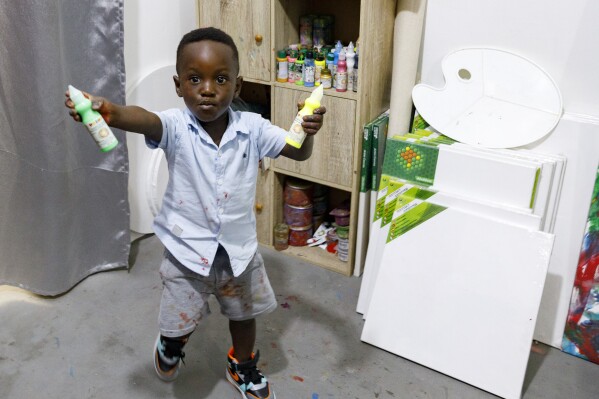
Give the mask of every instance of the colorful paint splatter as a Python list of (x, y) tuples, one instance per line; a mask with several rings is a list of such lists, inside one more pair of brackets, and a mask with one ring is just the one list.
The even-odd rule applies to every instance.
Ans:
[(599, 364), (599, 169), (598, 171), (592, 197), (588, 220), (580, 255), (571, 299), (569, 312), (562, 344), (562, 349), (566, 352)]

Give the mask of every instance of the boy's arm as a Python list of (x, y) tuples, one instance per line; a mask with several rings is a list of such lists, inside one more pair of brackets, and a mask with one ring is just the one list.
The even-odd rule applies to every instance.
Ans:
[[(111, 102), (104, 98), (90, 95), (84, 92), (84, 95), (92, 101), (92, 109), (100, 113), (109, 126), (131, 132), (141, 133), (153, 141), (160, 142), (162, 137), (162, 123), (159, 117), (155, 114), (137, 106), (122, 106)], [(74, 104), (70, 98), (67, 91), (65, 105), (69, 108), (69, 112), (73, 119), (80, 122), (81, 118), (74, 108)]]
[[(307, 136), (306, 137), (302, 145), (299, 149), (286, 144), (280, 154), (281, 155), (297, 161), (302, 161), (306, 160), (311, 156), (312, 152), (314, 138), (313, 137), (320, 129), (322, 126), (325, 112), (326, 114), (326, 107), (320, 107), (315, 109), (313, 115), (304, 116), (302, 126)], [(300, 110), (303, 106), (303, 104), (299, 104)]]

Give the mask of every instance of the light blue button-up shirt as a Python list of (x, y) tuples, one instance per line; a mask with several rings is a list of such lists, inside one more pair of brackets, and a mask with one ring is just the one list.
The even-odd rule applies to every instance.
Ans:
[(258, 162), (265, 157), (276, 158), (285, 146), (285, 131), (255, 113), (233, 111), (229, 109), (229, 124), (218, 147), (189, 110), (173, 109), (157, 113), (162, 122), (163, 132), (160, 143), (146, 139), (147, 147), (163, 149), (168, 163), (169, 179), (161, 209), (153, 224), (154, 231), (166, 248), (184, 265), (196, 273), (207, 276), (214, 259), (219, 243), (224, 247), (229, 255), (232, 269), (235, 276), (241, 275), (257, 250), (256, 222), (254, 208)]

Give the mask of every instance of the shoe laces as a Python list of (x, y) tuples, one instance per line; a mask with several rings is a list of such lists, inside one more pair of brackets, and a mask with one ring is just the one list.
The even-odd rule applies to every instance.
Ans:
[(242, 373), (243, 377), (245, 383), (251, 383), (255, 386), (260, 385), (263, 381), (264, 377), (260, 371), (257, 367), (257, 363), (259, 359), (259, 351), (255, 354), (254, 358), (248, 361), (241, 363), (237, 365), (238, 370)]

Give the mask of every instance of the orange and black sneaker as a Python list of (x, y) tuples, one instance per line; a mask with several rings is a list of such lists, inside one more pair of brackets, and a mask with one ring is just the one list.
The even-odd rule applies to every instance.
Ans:
[(276, 399), (274, 392), (271, 389), (266, 377), (261, 372), (257, 367), (259, 356), (259, 351), (253, 355), (251, 359), (244, 362), (240, 362), (234, 358), (233, 347), (228, 352), (228, 365), (226, 371), (227, 380), (240, 391), (242, 398), (249, 399)]
[(154, 367), (157, 374), (160, 379), (167, 382), (174, 381), (178, 376), (180, 365), (185, 355), (181, 349), (187, 341), (186, 339), (176, 343), (174, 348), (167, 348), (166, 342), (162, 338), (159, 333), (154, 346)]

